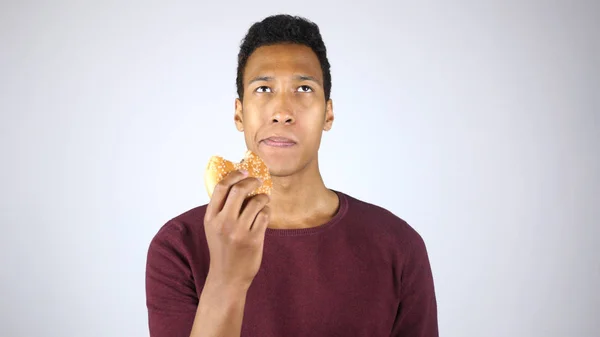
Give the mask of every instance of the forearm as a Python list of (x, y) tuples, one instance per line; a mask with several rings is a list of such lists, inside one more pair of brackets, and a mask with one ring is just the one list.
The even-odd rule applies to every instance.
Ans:
[(232, 287), (208, 279), (201, 294), (190, 337), (239, 337), (241, 333), (241, 327), (246, 299), (247, 289), (242, 287)]

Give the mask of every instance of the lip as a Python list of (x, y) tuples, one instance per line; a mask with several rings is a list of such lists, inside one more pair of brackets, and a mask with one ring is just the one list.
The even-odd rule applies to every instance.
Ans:
[(290, 147), (296, 144), (296, 142), (289, 138), (277, 136), (273, 136), (263, 139), (262, 141), (265, 145), (273, 147)]

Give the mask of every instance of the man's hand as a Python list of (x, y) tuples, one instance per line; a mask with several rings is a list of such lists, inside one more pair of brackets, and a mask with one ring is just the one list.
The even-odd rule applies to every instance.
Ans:
[(257, 178), (248, 177), (246, 172), (234, 171), (217, 184), (207, 208), (204, 220), (205, 231), (210, 255), (210, 264), (207, 282), (213, 282), (222, 286), (244, 289), (248, 288), (258, 272), (262, 260), (265, 232), (269, 222), (269, 209), (267, 205), (270, 199), (268, 195), (262, 194), (247, 198), (249, 193), (260, 186), (261, 182)]

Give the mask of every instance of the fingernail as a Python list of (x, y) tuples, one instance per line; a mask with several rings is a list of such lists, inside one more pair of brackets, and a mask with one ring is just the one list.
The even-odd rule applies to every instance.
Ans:
[(247, 170), (243, 170), (243, 169), (239, 171), (245, 176), (249, 175), (248, 174), (248, 171)]

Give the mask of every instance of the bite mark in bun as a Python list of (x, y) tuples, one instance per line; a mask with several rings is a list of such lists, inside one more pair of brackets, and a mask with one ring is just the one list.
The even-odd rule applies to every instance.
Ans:
[(249, 177), (254, 177), (258, 178), (262, 181), (262, 185), (253, 191), (249, 193), (248, 197), (263, 193), (269, 195), (271, 194), (272, 186), (272, 180), (268, 168), (262, 159), (252, 151), (247, 150), (243, 159), (238, 163), (227, 160), (219, 156), (213, 156), (210, 158), (206, 168), (204, 177), (206, 190), (210, 199), (211, 198), (215, 187), (226, 176), (233, 171), (238, 170), (246, 170)]

